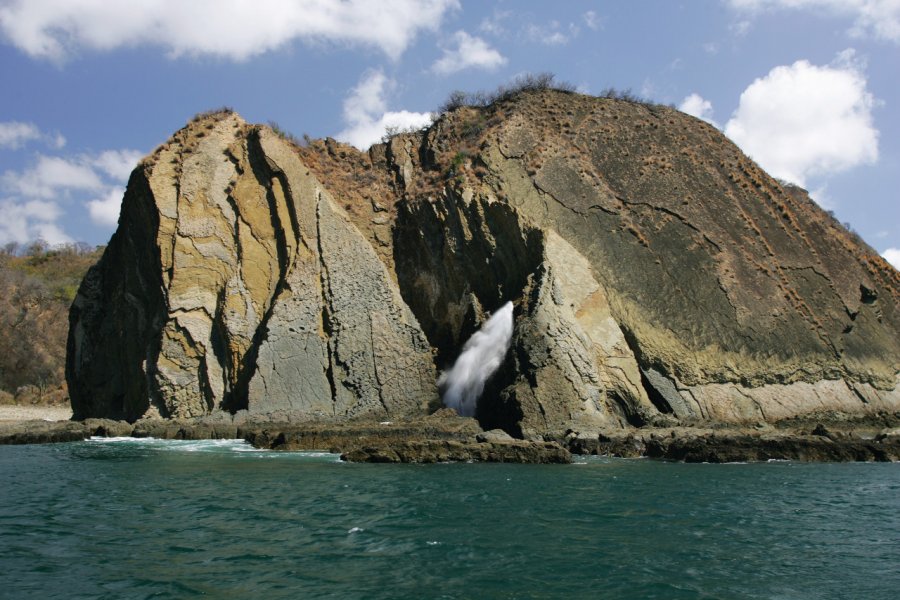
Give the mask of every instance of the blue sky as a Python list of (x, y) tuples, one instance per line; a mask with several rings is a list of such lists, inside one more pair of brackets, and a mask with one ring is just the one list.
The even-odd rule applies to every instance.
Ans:
[(770, 173), (800, 184), (897, 266), (900, 259), (900, 0), (660, 0), (610, 1), (290, 0), (0, 0), (0, 71), (5, 84), (0, 103), (0, 244), (44, 238), (47, 242), (105, 243), (114, 230), (124, 184), (134, 163), (200, 111), (227, 104), (252, 122), (274, 121), (295, 135), (333, 136), (363, 147), (382, 136), (384, 125), (419, 126), (452, 90), (490, 90), (524, 72), (551, 72), (589, 94), (611, 87), (627, 89), (656, 102), (674, 105), (717, 125)]

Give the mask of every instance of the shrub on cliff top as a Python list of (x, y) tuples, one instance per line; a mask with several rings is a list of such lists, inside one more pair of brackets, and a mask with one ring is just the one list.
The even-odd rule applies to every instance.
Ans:
[(458, 90), (452, 92), (438, 110), (438, 114), (443, 114), (465, 106), (472, 107), (484, 107), (494, 103), (510, 99), (523, 93), (550, 89), (572, 93), (576, 87), (570, 83), (557, 81), (552, 73), (528, 74), (518, 75), (511, 83), (499, 86), (494, 92), (479, 91), (470, 93)]

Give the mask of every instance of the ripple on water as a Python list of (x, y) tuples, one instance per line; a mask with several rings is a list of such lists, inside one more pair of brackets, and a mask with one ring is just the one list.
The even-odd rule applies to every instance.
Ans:
[(256, 450), (239, 440), (170, 441), (103, 438), (65, 445), (0, 448), (0, 566), (4, 573), (4, 593), (14, 597), (313, 597), (429, 597), (806, 598), (812, 589), (817, 598), (891, 598), (900, 584), (900, 465), (803, 465), (799, 464), (697, 465), (586, 457), (575, 466), (473, 465), (357, 465), (340, 463), (332, 453), (280, 453)]

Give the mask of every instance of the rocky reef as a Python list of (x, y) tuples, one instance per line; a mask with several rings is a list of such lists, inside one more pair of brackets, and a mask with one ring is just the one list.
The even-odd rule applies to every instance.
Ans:
[[(436, 379), (490, 314), (509, 301), (515, 306), (511, 350), (484, 389), (475, 416), (481, 428), (532, 440), (595, 439), (610, 431), (766, 426), (801, 417), (831, 423), (854, 418), (896, 419), (900, 405), (900, 273), (813, 203), (803, 190), (773, 180), (714, 127), (671, 108), (550, 90), (520, 93), (485, 107), (462, 107), (444, 114), (427, 131), (398, 135), (364, 153), (330, 139), (298, 144), (226, 110), (198, 117), (140, 163), (130, 177), (117, 230), (99, 263), (88, 272), (71, 309), (66, 373), (76, 419), (176, 419), (283, 413), (298, 421), (333, 424), (422, 418), (442, 406)], [(671, 442), (641, 441), (645, 454), (676, 454)], [(447, 445), (420, 453), (451, 451)]]

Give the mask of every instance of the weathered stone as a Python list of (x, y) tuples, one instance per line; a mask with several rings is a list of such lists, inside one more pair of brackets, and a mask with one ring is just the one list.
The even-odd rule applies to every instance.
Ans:
[(513, 441), (513, 438), (507, 433), (501, 429), (494, 429), (476, 435), (476, 441), (479, 442), (491, 443), (496, 442), (500, 443)]
[(570, 452), (553, 442), (531, 442), (521, 440), (495, 443), (491, 442), (466, 442), (439, 440), (413, 440), (378, 446), (364, 446), (342, 453), (341, 459), (351, 462), (394, 463), (484, 462), (555, 464), (563, 464), (571, 462)]
[(82, 421), (86, 437), (98, 436), (99, 437), (127, 437), (131, 436), (134, 428), (133, 425), (125, 421), (119, 421), (107, 419), (102, 419), (90, 418)]
[[(436, 401), (435, 371), (430, 348), (386, 268), (367, 241), (286, 143), (267, 129), (248, 126), (235, 115), (225, 112), (190, 124), (136, 170), (124, 203), (122, 224), (100, 264), (89, 274), (73, 307), (68, 368), (76, 417), (197, 417), (221, 411), (263, 413), (283, 410), (315, 417), (332, 416), (424, 414)], [(151, 428), (164, 437), (179, 435), (166, 428)]]
[(51, 421), (33, 420), (0, 425), (0, 445), (11, 445), (52, 443), (80, 441), (86, 438), (85, 429), (81, 423), (70, 421)]
[[(329, 138), (298, 149), (265, 127), (247, 125), (234, 113), (217, 113), (192, 122), (134, 170), (124, 201), (120, 225), (100, 263), (89, 272), (72, 307), (67, 373), (76, 418), (101, 417), (139, 421), (134, 435), (219, 435), (237, 427), (287, 447), (307, 445), (310, 433), (258, 430), (260, 424), (410, 419), (437, 409), (436, 369), (447, 367), (490, 313), (511, 300), (516, 307), (512, 346), (502, 366), (487, 383), (476, 413), (481, 425), (528, 439), (568, 439), (572, 431), (571, 443), (589, 452), (634, 455), (651, 442), (632, 427), (757, 425), (838, 415), (827, 424), (900, 412), (900, 274), (815, 205), (805, 192), (771, 179), (714, 128), (669, 108), (544, 90), (520, 94), (484, 108), (466, 107), (443, 115), (427, 132), (403, 134), (362, 154)], [(203, 431), (149, 418), (174, 419), (236, 415)], [(823, 435), (814, 442), (776, 442), (795, 455), (825, 456)], [(689, 456), (706, 456), (695, 441)]]

